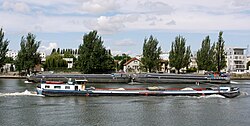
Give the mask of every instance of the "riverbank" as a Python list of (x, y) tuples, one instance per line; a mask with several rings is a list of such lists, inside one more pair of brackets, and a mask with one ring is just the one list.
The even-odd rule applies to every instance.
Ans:
[[(0, 74), (0, 79), (25, 79), (28, 77), (24, 76), (12, 75), (6, 74)], [(234, 75), (230, 77), (232, 81), (233, 80), (250, 80), (250, 75)]]
[(28, 77), (24, 76), (20, 76), (8, 75), (7, 75), (0, 75), (0, 79), (26, 79)]
[(230, 78), (232, 79), (230, 80), (250, 80), (250, 74), (248, 73), (244, 74), (231, 74)]
[(232, 77), (229, 79), (234, 80), (250, 80), (250, 77)]

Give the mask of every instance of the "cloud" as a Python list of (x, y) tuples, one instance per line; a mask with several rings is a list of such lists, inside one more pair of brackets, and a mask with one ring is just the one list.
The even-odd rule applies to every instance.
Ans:
[(50, 55), (51, 52), (53, 48), (57, 49), (58, 47), (57, 43), (53, 42), (50, 42), (52, 43), (48, 43), (50, 44), (46, 46), (47, 45), (43, 45), (38, 49), (40, 52), (44, 52), (47, 54), (45, 55)]
[(176, 25), (176, 22), (173, 20), (172, 20), (168, 22), (167, 21), (166, 25)]
[(124, 39), (116, 42), (114, 42), (114, 45), (119, 46), (135, 46), (136, 44), (137, 43), (130, 39)]
[(24, 13), (30, 12), (30, 8), (26, 3), (22, 2), (15, 2), (11, 1), (7, 0), (9, 1), (5, 1), (2, 3), (2, 7), (4, 10), (11, 11), (19, 12)]
[(147, 1), (143, 3), (140, 3), (139, 1), (138, 7), (140, 8), (144, 8), (142, 9), (148, 13), (152, 13), (165, 14), (171, 14), (174, 10), (171, 6), (165, 3), (160, 1), (156, 2)]
[(132, 56), (130, 55), (134, 56), (137, 54), (133, 53), (134, 52), (130, 50), (126, 51), (114, 50), (111, 51), (111, 52), (113, 56), (118, 55), (126, 54)]
[(250, 0), (232, 0), (232, 5), (238, 7), (245, 7), (243, 8), (247, 7), (249, 10), (250, 4)]
[(119, 6), (116, 2), (116, 0), (106, 0), (102, 2), (98, 0), (89, 0), (85, 1), (82, 3), (81, 10), (88, 13), (104, 13), (113, 11), (119, 8)]
[(87, 24), (86, 27), (88, 27), (90, 29), (95, 29), (99, 31), (103, 34), (110, 34), (115, 33), (119, 31), (120, 31), (126, 27), (126, 23), (132, 23), (138, 20), (138, 16), (134, 15), (127, 14), (129, 15), (123, 15), (107, 16), (101, 16), (94, 21), (92, 19), (92, 22)]
[(211, 4), (211, 0), (205, 0), (197, 2), (196, 0), (184, 1), (159, 0), (151, 1), (129, 0), (124, 1), (108, 0), (102, 3), (97, 0), (87, 0), (83, 1), (79, 0), (55, 0), (51, 1), (47, 0), (45, 1), (15, 0), (5, 0), (0, 3), (3, 9), (0, 9), (0, 17), (4, 17), (4, 20), (1, 20), (1, 25), (7, 30), (21, 32), (41, 32), (45, 33), (52, 32), (84, 32), (92, 30), (97, 30), (102, 34), (113, 34), (121, 31), (142, 30), (178, 30), (185, 31), (202, 30), (206, 31), (211, 30), (250, 30), (250, 25), (247, 24), (250, 20), (248, 9), (250, 6), (250, 0), (229, 0), (226, 2), (223, 0), (218, 0), (215, 4)]

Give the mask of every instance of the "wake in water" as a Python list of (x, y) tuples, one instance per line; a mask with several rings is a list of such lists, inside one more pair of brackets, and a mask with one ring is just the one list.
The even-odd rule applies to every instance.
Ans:
[(240, 96), (247, 96), (250, 95), (246, 92), (241, 91), (240, 94)]
[(32, 91), (25, 90), (24, 92), (20, 92), (10, 93), (0, 93), (0, 97), (3, 96), (38, 96), (36, 92), (32, 92)]
[(174, 97), (187, 98), (195, 98), (200, 99), (213, 98), (226, 98), (224, 96), (215, 94), (214, 95), (210, 95), (198, 96), (172, 96), (170, 97)]
[(239, 82), (232, 81), (229, 83), (234, 84), (239, 84)]

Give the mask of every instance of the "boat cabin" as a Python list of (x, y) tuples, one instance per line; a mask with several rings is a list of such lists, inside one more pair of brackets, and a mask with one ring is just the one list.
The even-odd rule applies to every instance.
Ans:
[(74, 90), (77, 91), (81, 91), (85, 90), (86, 86), (86, 84), (87, 80), (76, 80), (73, 82), (71, 81), (67, 83), (62, 84), (60, 83), (48, 83), (48, 82), (41, 84), (41, 89), (54, 90), (66, 90), (70, 91)]

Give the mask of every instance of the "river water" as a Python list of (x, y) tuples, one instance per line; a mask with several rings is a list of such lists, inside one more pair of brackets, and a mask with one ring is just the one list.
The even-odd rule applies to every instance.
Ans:
[[(250, 126), (250, 98), (248, 94), (250, 93), (250, 81), (234, 81), (232, 85), (240, 87), (242, 94), (238, 97), (230, 99), (218, 95), (210, 96), (192, 97), (184, 96), (186, 97), (162, 96), (158, 97), (154, 96), (132, 96), (128, 97), (124, 96), (111, 96), (89, 97), (46, 97), (34, 95), (36, 84), (25, 84), (23, 79), (0, 79), (0, 126), (27, 126), (36, 125), (41, 126), (48, 125), (55, 126), (68, 125), (105, 126), (152, 126), (156, 125), (171, 126), (192, 126), (196, 125), (201, 126)], [(126, 84), (90, 84), (91, 86), (100, 87), (129, 87), (133, 88), (138, 87), (145, 87), (150, 85), (142, 85), (136, 84), (132, 85)], [(191, 87), (195, 85), (178, 85), (170, 84), (168, 85), (159, 85), (157, 86), (170, 87)]]

